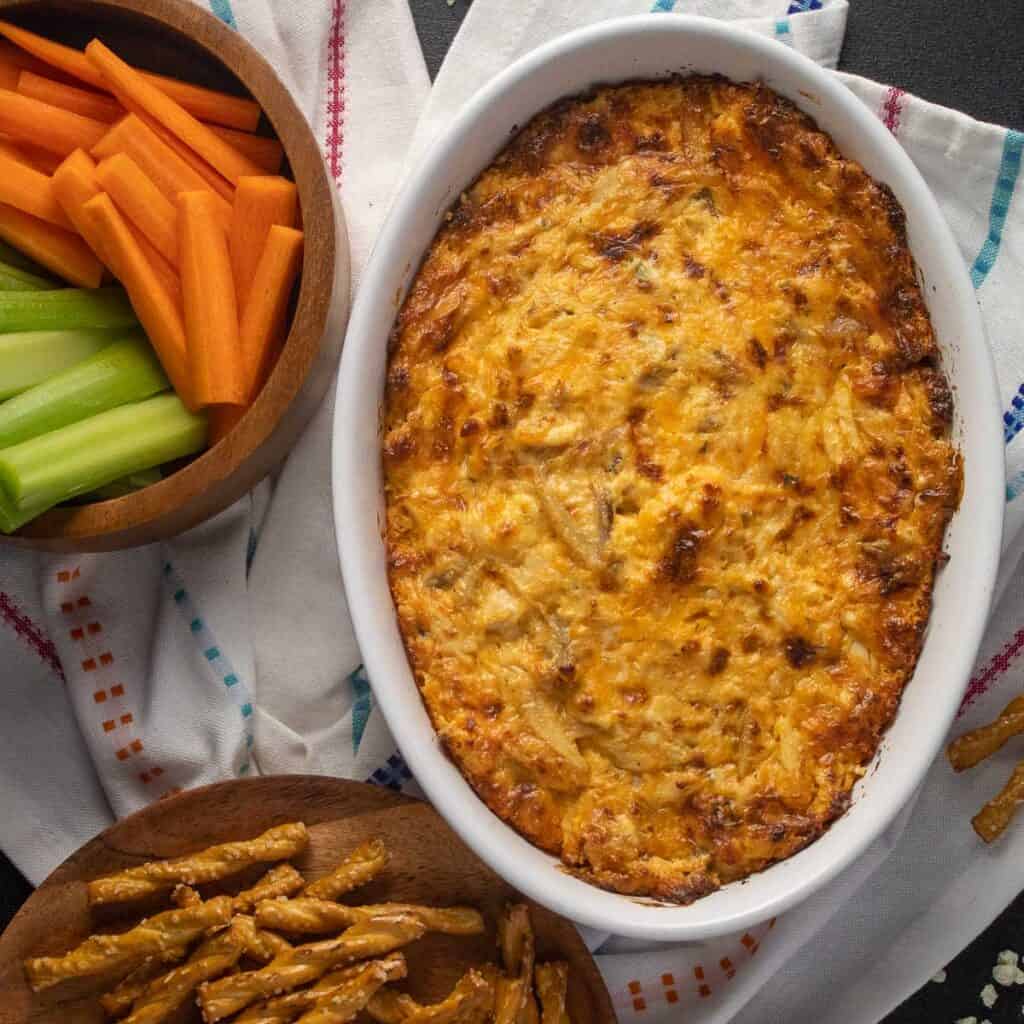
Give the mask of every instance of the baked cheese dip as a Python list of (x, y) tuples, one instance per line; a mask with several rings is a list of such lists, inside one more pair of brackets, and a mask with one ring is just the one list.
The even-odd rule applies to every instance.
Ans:
[(392, 339), (382, 431), (390, 583), (406, 648), (426, 706), (446, 750), (491, 810), (581, 876), (610, 890), (686, 903), (790, 855), (816, 838), (845, 808), (897, 707), (921, 648), (945, 526), (959, 500), (962, 470), (950, 437), (953, 404), (907, 244), (903, 212), (887, 187), (873, 180), (792, 104), (762, 85), (693, 77), (602, 88), (547, 109), (520, 131), (448, 213), (403, 304)]

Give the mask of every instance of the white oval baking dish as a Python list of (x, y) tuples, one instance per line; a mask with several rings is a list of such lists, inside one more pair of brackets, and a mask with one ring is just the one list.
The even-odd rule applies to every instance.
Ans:
[[(334, 425), (333, 474), (336, 526), (349, 604), (365, 665), (388, 724), (420, 785), (457, 832), (490, 866), (533, 899), (583, 924), (619, 934), (661, 940), (696, 940), (738, 930), (781, 913), (832, 879), (886, 829), (920, 784), (953, 719), (972, 666), (988, 614), (1000, 549), (1004, 496), (1003, 450), (995, 376), (974, 295), (962, 258), (931, 193), (906, 154), (875, 116), (835, 77), (783, 44), (719, 21), (681, 16), (639, 16), (604, 22), (561, 38), (519, 59), (472, 98), (408, 179), (381, 233), (354, 304), (343, 354)], [(956, 438), (964, 457), (966, 488), (946, 541), (950, 560), (939, 576), (924, 649), (897, 716), (846, 814), (808, 848), (767, 870), (684, 907), (659, 905), (604, 891), (567, 874), (558, 861), (536, 849), (489, 811), (441, 750), (407, 663), (388, 585), (383, 542), (379, 413), (384, 383), (388, 336), (397, 307), (448, 206), (528, 118), (554, 101), (602, 83), (688, 72), (719, 73), (738, 81), (760, 79), (812, 115), (846, 155), (860, 161), (871, 175), (890, 186), (906, 211), (909, 236), (956, 399)]]

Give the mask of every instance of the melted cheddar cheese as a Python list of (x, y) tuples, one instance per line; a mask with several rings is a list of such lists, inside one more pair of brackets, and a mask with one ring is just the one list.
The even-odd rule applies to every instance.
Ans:
[(794, 853), (841, 814), (895, 711), (920, 650), (945, 525), (960, 496), (960, 465), (949, 437), (952, 403), (906, 241), (902, 211), (888, 190), (843, 156), (809, 118), (765, 87), (699, 77), (604, 88), (545, 110), (517, 135), (449, 212), (403, 304), (392, 339), (383, 426), (390, 583), (411, 665), (438, 735), (465, 775), (494, 812), (582, 876), (620, 892), (686, 902)]

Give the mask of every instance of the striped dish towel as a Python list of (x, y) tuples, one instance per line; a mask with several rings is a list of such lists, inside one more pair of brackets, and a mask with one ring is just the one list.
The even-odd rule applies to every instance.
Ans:
[[(349, 625), (332, 536), (328, 467), (331, 408), (328, 400), (277, 478), (214, 520), (168, 544), (112, 555), (72, 558), (0, 553), (0, 845), (33, 881), (108, 822), (169, 792), (226, 777), (288, 771), (328, 773), (418, 792), (377, 711)], [(793, 912), (740, 934), (706, 944), (655, 947), (589, 933), (622, 1020), (763, 1023), (802, 1019), (831, 1024), (873, 1023), (941, 968), (1018, 893), (1024, 827), (1016, 828), (992, 849), (981, 850), (966, 820), (1009, 774), (1012, 751), (956, 780), (943, 761), (936, 762), (913, 807), (837, 882)], [(480, 85), (517, 56), (565, 31), (612, 16), (645, 12), (665, 18), (673, 11), (737, 19), (832, 68), (837, 64), (848, 8), (845, 0), (476, 0), (432, 90), (405, 0), (331, 0), (317, 5), (260, 0), (209, 0), (213, 10), (250, 39), (276, 66), (316, 128), (348, 214), (356, 281), (401, 175)], [(1024, 594), (1017, 568), (1024, 541), (1024, 440), (1024, 347), (1018, 340), (1024, 297), (1013, 285), (1024, 269), (1024, 201), (1016, 187), (1024, 137), (907, 96), (902, 91), (844, 75), (846, 82), (904, 144), (937, 195), (969, 266), (998, 364), (1005, 415), (1008, 470), (1008, 543), (998, 603), (958, 727), (986, 720), (1020, 687), (1024, 669)]]

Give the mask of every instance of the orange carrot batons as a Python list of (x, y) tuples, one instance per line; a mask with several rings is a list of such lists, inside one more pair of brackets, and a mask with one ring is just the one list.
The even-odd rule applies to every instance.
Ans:
[(55, 171), (52, 178), (54, 193), (64, 211), (79, 233), (99, 259), (111, 270), (110, 263), (101, 248), (102, 241), (94, 232), (91, 224), (82, 213), (82, 206), (101, 192), (95, 177), (95, 164), (83, 150), (77, 150), (66, 158)]
[[(117, 152), (127, 153), (170, 201), (176, 204), (180, 192), (208, 189), (208, 183), (186, 163), (137, 115), (132, 114), (113, 126), (92, 150), (93, 157), (105, 158)], [(212, 192), (220, 221), (226, 230), (231, 224), (231, 205), (220, 196)]]
[(241, 370), (238, 316), (226, 233), (218, 221), (212, 195), (207, 191), (182, 193), (178, 199), (180, 263), (188, 343), (187, 347), (193, 394), (198, 405), (225, 404), (245, 404), (247, 394)]
[(52, 175), (64, 158), (51, 153), (5, 135), (0, 135), (0, 149), (9, 156), (43, 174)]
[[(253, 100), (235, 96), (155, 74), (142, 72), (143, 77), (177, 102), (195, 117), (245, 131), (254, 131), (259, 123), (260, 108)], [(0, 21), (0, 35), (44, 63), (96, 88), (110, 91), (103, 76), (82, 52), (57, 43), (12, 24)], [(29, 69), (45, 74), (34, 66)]]
[(304, 236), (302, 232), (285, 226), (273, 225), (269, 230), (262, 254), (257, 265), (249, 297), (240, 326), (239, 337), (248, 401), (253, 402), (268, 376), (278, 343), (283, 334), (288, 305), (294, 283), (301, 269)]
[(107, 86), (128, 109), (145, 112), (193, 150), (233, 185), (240, 176), (260, 173), (260, 168), (194, 117), (178, 103), (122, 60), (101, 42), (95, 38), (86, 48), (86, 55), (107, 82)]
[(35, 170), (22, 161), (0, 150), (0, 201), (57, 226), (73, 231), (72, 225), (56, 198), (50, 177)]
[(277, 175), (280, 171), (284, 156), (283, 146), (277, 139), (239, 131), (211, 124), (210, 129), (259, 166), (266, 174)]
[(125, 221), (109, 196), (100, 193), (85, 204), (82, 212), (95, 236), (101, 239), (101, 248), (111, 261), (113, 270), (123, 285), (174, 389), (189, 409), (196, 409), (188, 372), (185, 333), (181, 312), (153, 269)]
[(247, 177), (239, 179), (236, 189), (230, 232), (230, 250), (239, 310), (243, 316), (258, 261), (262, 255), (270, 228), (275, 224), (294, 228), (298, 214), (298, 196), (295, 184), (281, 177), (271, 176)]
[(40, 76), (30, 71), (21, 70), (16, 85), (17, 92), (53, 106), (61, 108), (104, 123), (112, 123), (124, 115), (125, 111), (117, 101), (105, 95), (61, 83), (49, 78)]
[(103, 266), (86, 243), (78, 236), (7, 205), (0, 204), (0, 238), (19, 250), (60, 277), (77, 286), (91, 288), (98, 287), (102, 280)]
[(22, 140), (63, 157), (80, 148), (87, 150), (96, 144), (109, 128), (103, 123), (9, 90), (0, 90), (0, 131), (18, 140)]
[(174, 266), (178, 265), (177, 209), (131, 157), (124, 153), (118, 153), (102, 161), (96, 168), (96, 178), (101, 188), (109, 194), (123, 214), (137, 227), (167, 262)]
[(147, 114), (139, 112), (138, 116), (165, 145), (174, 152), (176, 156), (204, 181), (206, 185), (228, 203), (233, 202), (234, 186), (229, 182), (183, 142)]

